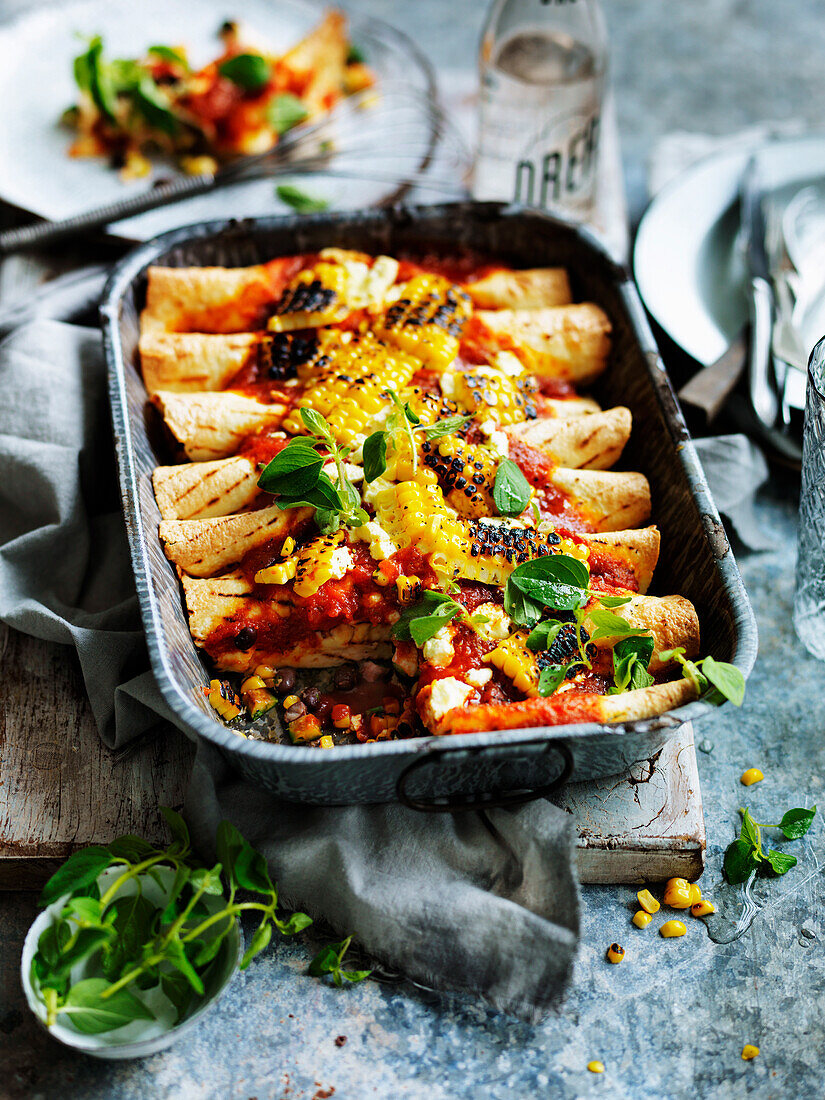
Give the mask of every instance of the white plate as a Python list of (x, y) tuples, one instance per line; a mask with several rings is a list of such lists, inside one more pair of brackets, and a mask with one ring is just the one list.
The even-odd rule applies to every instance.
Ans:
[[(740, 149), (710, 156), (685, 172), (654, 197), (640, 223), (634, 250), (634, 272), (645, 306), (668, 335), (700, 364), (708, 365), (720, 357), (747, 321), (746, 275), (743, 258), (735, 244), (739, 223), (737, 200), (740, 176), (753, 149)], [(787, 202), (805, 184), (825, 177), (825, 137), (814, 137), (772, 142), (760, 148), (759, 156), (767, 187), (776, 191), (779, 203)]]
[[(319, 21), (324, 7), (298, 0), (77, 0), (64, 6), (37, 10), (0, 29), (0, 100), (8, 108), (0, 113), (0, 198), (47, 220), (62, 219), (150, 188), (152, 179), (124, 183), (103, 159), (67, 157), (72, 134), (57, 123), (62, 110), (77, 100), (71, 60), (84, 49), (81, 38), (102, 34), (107, 57), (134, 57), (154, 43), (185, 44), (195, 65), (204, 64), (219, 52), (218, 26), (228, 18), (237, 19), (274, 52), (285, 52)], [(409, 95), (418, 128), (415, 149), (432, 136), (434, 125), (428, 106), (432, 73), (410, 40), (381, 22), (350, 17), (350, 39), (362, 47), (381, 87)], [(116, 236), (142, 241), (166, 230), (200, 220), (293, 212), (277, 199), (272, 179), (241, 184), (117, 223)], [(395, 178), (419, 166), (399, 149), (399, 157), (388, 157), (382, 140), (373, 161), (368, 154), (362, 158), (366, 170), (372, 163), (382, 179), (372, 182), (303, 175), (296, 184), (340, 210), (375, 204), (395, 192)], [(376, 114), (364, 111), (363, 138), (377, 122)], [(167, 164), (158, 164), (154, 178), (168, 178), (175, 173)]]

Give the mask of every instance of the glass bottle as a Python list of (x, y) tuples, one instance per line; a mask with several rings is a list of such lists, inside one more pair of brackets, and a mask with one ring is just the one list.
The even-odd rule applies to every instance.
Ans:
[(480, 114), (479, 137), (472, 191), (475, 198), (514, 201), (569, 214), (585, 221), (593, 211), (598, 158), (600, 114), (607, 67), (606, 30), (598, 0), (494, 0), (483, 32), (480, 49)]

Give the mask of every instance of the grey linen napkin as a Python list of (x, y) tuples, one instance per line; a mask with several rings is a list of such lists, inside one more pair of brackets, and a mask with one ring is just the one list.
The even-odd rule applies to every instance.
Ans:
[[(422, 815), (394, 805), (325, 808), (283, 803), (239, 778), (216, 751), (200, 743), (186, 802), (187, 817), (199, 847), (209, 853), (218, 822), (226, 816), (266, 855), (285, 902), (326, 920), (341, 935), (353, 934), (370, 954), (425, 986), (480, 995), (496, 1007), (535, 1021), (562, 997), (571, 975), (579, 934), (579, 898), (574, 872), (574, 831), (572, 818), (545, 800), (517, 809), (455, 815)], [(37, 321), (14, 331), (0, 347), (0, 620), (26, 633), (75, 646), (100, 733), (109, 746), (119, 746), (163, 720), (172, 720), (149, 670), (115, 480), (115, 464), (99, 332), (52, 321)]]

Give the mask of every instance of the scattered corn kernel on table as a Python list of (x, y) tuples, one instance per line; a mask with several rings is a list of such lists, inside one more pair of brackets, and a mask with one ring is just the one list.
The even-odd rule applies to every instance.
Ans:
[[(825, 1037), (825, 981), (822, 968), (821, 826), (817, 824), (798, 848), (799, 866), (779, 883), (765, 882), (755, 898), (759, 911), (741, 938), (720, 945), (710, 941), (701, 922), (686, 917), (688, 935), (666, 941), (655, 932), (666, 910), (645, 929), (634, 928), (635, 886), (586, 886), (581, 951), (573, 988), (561, 1014), (533, 1028), (466, 1001), (372, 982), (342, 992), (304, 976), (308, 950), (301, 943), (283, 942), (238, 978), (218, 1010), (172, 1050), (141, 1063), (106, 1064), (70, 1055), (40, 1032), (23, 1003), (17, 971), (21, 941), (36, 909), (32, 893), (0, 893), (0, 1058), (3, 1096), (162, 1097), (356, 1098), (368, 1096), (485, 1097), (533, 1096), (694, 1097), (821, 1095), (819, 1056)], [(779, 476), (757, 503), (758, 514), (774, 538), (774, 550), (739, 561), (759, 621), (762, 649), (742, 712), (728, 708), (696, 733), (708, 834), (707, 866), (700, 885), (709, 898), (719, 889), (722, 852), (735, 833), (738, 806), (747, 804), (772, 821), (791, 805), (821, 803), (825, 758), (822, 668), (796, 642), (790, 625), (796, 516), (795, 485)], [(792, 29), (783, 24), (780, 8), (757, 2), (741, 15), (734, 43), (720, 44), (719, 30), (730, 9), (722, 0), (699, 0), (688, 12), (612, 0), (608, 7), (615, 78), (631, 187), (638, 189), (651, 137), (689, 119), (718, 130), (774, 113), (770, 80), (748, 58), (771, 37), (776, 73), (788, 95), (783, 109), (814, 117), (825, 79), (797, 63), (822, 33), (815, 0), (799, 0)], [(128, 829), (151, 830), (152, 809), (161, 801), (178, 802), (189, 749), (183, 740), (152, 739), (90, 775), (84, 800), (69, 781), (74, 761), (95, 733), (66, 651), (13, 635), (6, 639), (4, 670), (5, 747), (19, 746), (19, 718), (36, 707), (51, 732), (0, 774), (0, 815), (15, 797), (14, 775), (33, 773), (16, 873), (43, 876), (42, 855), (59, 860), (92, 820), (101, 839)], [(667, 815), (666, 777), (682, 764), (682, 781), (690, 788), (697, 767), (687, 746), (672, 745), (670, 765), (605, 782), (588, 792), (589, 833), (580, 859), (619, 858), (609, 823), (617, 805), (634, 805), (637, 825), (655, 833)], [(364, 0), (357, 6), (399, 23), (412, 33), (440, 67), (471, 58), (484, 5), (462, 0), (444, 6), (428, 0), (403, 8), (383, 0)], [(707, 103), (722, 64), (731, 96)], [(751, 765), (763, 770), (764, 781), (746, 790), (738, 778)], [(43, 822), (58, 819), (62, 830), (43, 850)], [(621, 965), (610, 966), (604, 955), (614, 941), (626, 949)], [(104, 795), (111, 782), (130, 796), (114, 804)], [(569, 805), (583, 823), (581, 792), (571, 791)], [(740, 1057), (746, 1043), (761, 1048), (752, 1062)], [(737, 115), (726, 105), (731, 97), (742, 105)], [(646, 870), (652, 879), (673, 870)]]

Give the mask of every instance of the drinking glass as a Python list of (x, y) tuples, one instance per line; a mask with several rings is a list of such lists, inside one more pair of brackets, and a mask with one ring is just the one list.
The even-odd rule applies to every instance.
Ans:
[(804, 425), (795, 599), (794, 604), (794, 623), (798, 636), (808, 650), (819, 659), (825, 660), (825, 336), (813, 348), (809, 361)]

